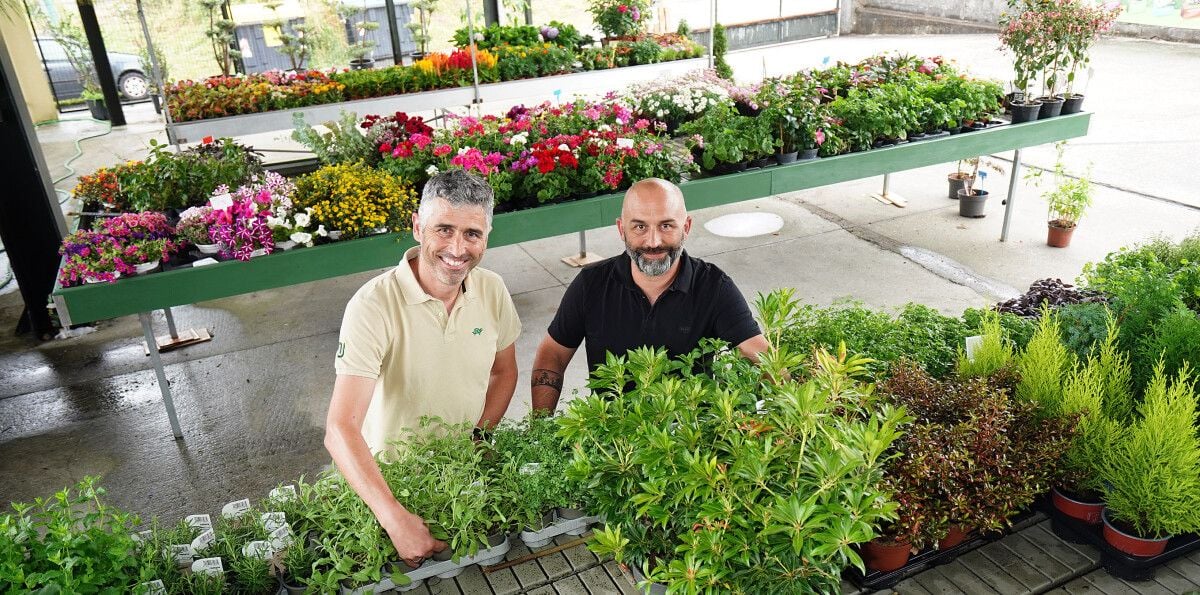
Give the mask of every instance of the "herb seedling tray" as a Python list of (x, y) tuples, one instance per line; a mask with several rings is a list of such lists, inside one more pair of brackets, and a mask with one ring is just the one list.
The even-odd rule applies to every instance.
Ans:
[(869, 571), (864, 575), (856, 568), (849, 568), (843, 573), (844, 577), (861, 589), (868, 591), (888, 589), (897, 583), (929, 568), (950, 562), (959, 556), (1037, 523), (1046, 517), (1039, 512), (1031, 509), (1022, 512), (1013, 517), (1012, 527), (1004, 531), (986, 534), (976, 533), (956, 546), (942, 550), (938, 549), (926, 549), (911, 557), (906, 565), (898, 569), (886, 572), (876, 571)]
[(1103, 535), (1103, 523), (1092, 525), (1065, 515), (1050, 505), (1046, 505), (1051, 521), (1051, 527), (1054, 534), (1065, 540), (1074, 543), (1088, 544), (1101, 551), (1101, 566), (1114, 577), (1128, 581), (1149, 581), (1155, 577), (1157, 566), (1194, 551), (1200, 548), (1200, 534), (1193, 533), (1175, 536), (1168, 541), (1165, 551), (1160, 555), (1148, 557), (1132, 556), (1118, 550), (1108, 544)]

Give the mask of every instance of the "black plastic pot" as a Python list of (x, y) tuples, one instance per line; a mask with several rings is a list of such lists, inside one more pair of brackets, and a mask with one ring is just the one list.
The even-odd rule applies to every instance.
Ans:
[(92, 118), (99, 120), (106, 121), (110, 119), (109, 113), (103, 99), (94, 100), (88, 99), (86, 103)]
[(812, 160), (818, 158), (818, 149), (806, 149), (799, 152), (798, 160)]
[(375, 61), (371, 58), (365, 58), (363, 59), (354, 59), (350, 60), (350, 66), (351, 70), (365, 70), (374, 68)]
[(763, 168), (776, 164), (773, 156), (765, 157), (751, 160), (748, 166), (750, 168)]
[(794, 152), (780, 153), (776, 153), (774, 157), (777, 163), (781, 165), (795, 162), (798, 156), (798, 152), (792, 151)]
[(1073, 94), (1063, 100), (1064, 102), (1060, 114), (1063, 115), (1071, 114), (1080, 112), (1082, 108), (1082, 104), (1084, 100), (1084, 96), (1080, 94)]
[(958, 192), (961, 190), (966, 190), (968, 181), (972, 181), (970, 176), (962, 178), (956, 178), (957, 173), (953, 174), (948, 174), (947, 178), (949, 187), (948, 194), (948, 198), (955, 200), (959, 199)]
[(1033, 121), (1038, 119), (1041, 108), (1041, 103), (1036, 100), (1032, 102), (1018, 103), (1012, 105), (1012, 123), (1015, 124)]
[(967, 194), (967, 189), (958, 190), (959, 208), (959, 212), (960, 216), (970, 218), (982, 218), (986, 216), (985, 212), (988, 195), (987, 191), (975, 189), (971, 194)]
[(1060, 116), (1064, 101), (1060, 96), (1054, 97), (1046, 97), (1038, 98), (1042, 101), (1039, 113), (1038, 119), (1045, 119)]

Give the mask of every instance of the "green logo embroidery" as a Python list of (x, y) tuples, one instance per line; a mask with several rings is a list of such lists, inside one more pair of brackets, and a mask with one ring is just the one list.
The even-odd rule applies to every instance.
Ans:
[(482, 334), (483, 330), (482, 328), (478, 327), (476, 327), (473, 331), (472, 330), (473, 334), (477, 336)]
[(345, 343), (343, 342), (339, 342), (339, 345), (336, 357), (341, 359), (344, 355), (345, 351)]

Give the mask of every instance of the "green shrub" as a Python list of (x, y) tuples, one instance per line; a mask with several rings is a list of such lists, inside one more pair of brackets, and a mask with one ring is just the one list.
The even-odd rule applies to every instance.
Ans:
[(712, 28), (712, 47), (714, 63), (714, 69), (719, 77), (729, 80), (733, 80), (733, 73), (732, 69), (725, 60), (725, 56), (728, 47), (725, 28), (722, 24), (718, 23)]
[(1012, 343), (1007, 337), (1003, 329), (1000, 315), (993, 311), (987, 311), (981, 317), (979, 333), (981, 340), (973, 355), (969, 357), (964, 348), (959, 350), (956, 364), (958, 375), (966, 377), (988, 377), (1009, 367), (1014, 359), (1014, 348)]
[(1111, 317), (1111, 313), (1107, 305), (1102, 303), (1077, 303), (1059, 307), (1056, 311), (1059, 320), (1063, 343), (1078, 357), (1085, 358), (1091, 354), (1094, 347), (1106, 337), (1108, 321)]
[(323, 124), (329, 131), (324, 133), (319, 132), (306, 122), (302, 112), (293, 113), (293, 127), (292, 138), (313, 152), (323, 165), (363, 162), (370, 163), (379, 161), (379, 155), (370, 139), (359, 131), (357, 115), (353, 112), (341, 111), (338, 121), (328, 121)]
[(1105, 486), (1099, 472), (1104, 460), (1123, 438), (1123, 424), (1106, 415), (1104, 362), (1094, 357), (1070, 372), (1063, 385), (1060, 413), (1065, 416), (1077, 416), (1076, 433), (1062, 456), (1063, 476), (1062, 487), (1077, 495), (1099, 498), (1103, 494)]
[(1200, 530), (1200, 439), (1196, 434), (1197, 403), (1191, 371), (1186, 368), (1169, 380), (1161, 363), (1155, 369), (1139, 409), (1141, 418), (1130, 427), (1127, 436), (1102, 460), (1101, 479), (1107, 487), (1106, 504), (1111, 517), (1131, 526), (1141, 536), (1152, 538), (1166, 537)]
[(1035, 334), (1017, 360), (1017, 371), (1020, 378), (1016, 394), (1018, 398), (1036, 404), (1045, 415), (1059, 415), (1061, 404), (1063, 379), (1073, 364), (1074, 357), (1062, 342), (1060, 329), (1057, 317), (1047, 306), (1043, 311)]
[(263, 173), (261, 158), (251, 149), (242, 146), (227, 137), (216, 142), (204, 143), (177, 153), (153, 139), (150, 140), (151, 150), (146, 162), (130, 169), (122, 179), (131, 208), (137, 211), (179, 209), (206, 204), (216, 188), (223, 185), (233, 188), (240, 186), (252, 176)]
[(1195, 370), (1200, 368), (1200, 316), (1180, 303), (1152, 326), (1152, 333), (1140, 338), (1137, 347), (1135, 360), (1141, 375), (1136, 378), (1138, 385), (1144, 385), (1155, 362), (1162, 361), (1166, 375), (1175, 375), (1186, 367)]

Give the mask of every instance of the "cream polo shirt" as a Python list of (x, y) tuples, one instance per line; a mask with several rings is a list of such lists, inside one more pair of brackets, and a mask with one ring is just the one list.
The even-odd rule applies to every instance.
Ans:
[(378, 381), (361, 431), (373, 454), (381, 452), (407, 429), (417, 429), (421, 416), (438, 416), (448, 423), (477, 422), (481, 416), (495, 354), (513, 344), (520, 332), (520, 321), (507, 288), (498, 274), (476, 267), (465, 278), (462, 292), (448, 315), (442, 302), (424, 292), (407, 261), (417, 257), (419, 246), (408, 249), (400, 265), (364, 284), (348, 302), (343, 319), (335, 363), (336, 373), (373, 379)]

